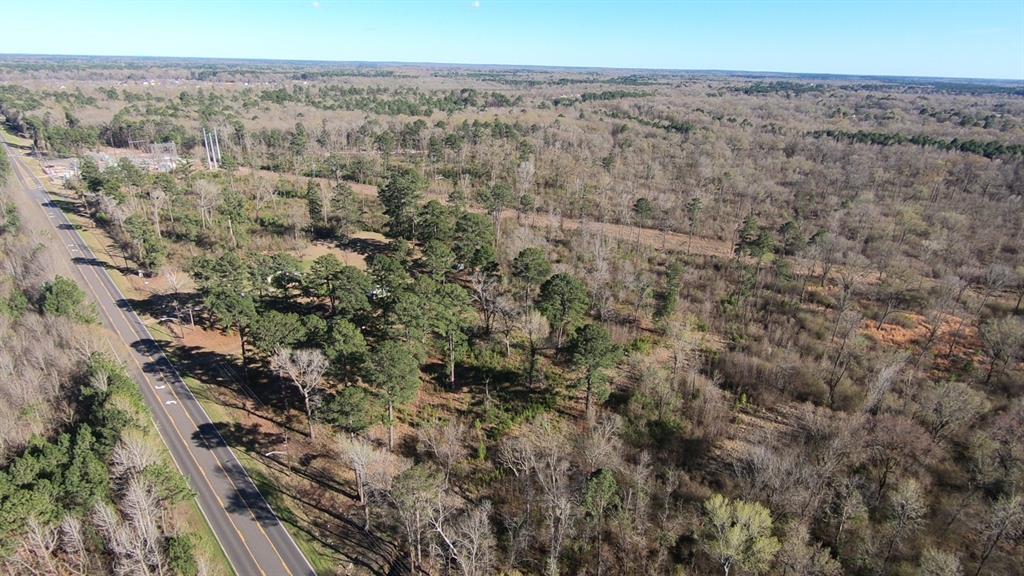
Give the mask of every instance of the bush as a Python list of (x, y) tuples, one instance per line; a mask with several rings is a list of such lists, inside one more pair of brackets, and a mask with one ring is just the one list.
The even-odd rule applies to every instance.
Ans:
[(178, 535), (168, 539), (166, 552), (169, 566), (172, 572), (179, 576), (196, 576), (199, 571), (197, 562), (195, 558), (194, 544), (192, 538), (187, 535)]
[(46, 283), (43, 287), (40, 302), (41, 311), (48, 315), (67, 317), (82, 323), (96, 323), (95, 311), (85, 301), (85, 294), (75, 282), (62, 276), (58, 276), (52, 281)]

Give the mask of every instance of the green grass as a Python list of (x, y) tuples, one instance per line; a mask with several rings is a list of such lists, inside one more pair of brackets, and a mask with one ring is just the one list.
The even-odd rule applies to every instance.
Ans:
[(32, 142), (31, 140), (17, 136), (13, 134), (6, 130), (2, 130), (4, 141), (11, 145), (20, 146), (24, 147), (31, 146)]
[(260, 491), (284, 524), (293, 526), (288, 530), (303, 553), (313, 566), (316, 573), (331, 573), (338, 565), (338, 559), (323, 550), (319, 543), (315, 542), (305, 531), (297, 529), (298, 519), (289, 502), (289, 497), (281, 491), (271, 477), (265, 474), (266, 467), (253, 458), (247, 452), (234, 450), (240, 461), (249, 472)]
[(188, 515), (185, 523), (189, 532), (193, 536), (196, 550), (200, 551), (209, 562), (213, 574), (235, 574), (227, 557), (205, 519), (199, 507), (197, 500), (193, 498), (188, 501)]

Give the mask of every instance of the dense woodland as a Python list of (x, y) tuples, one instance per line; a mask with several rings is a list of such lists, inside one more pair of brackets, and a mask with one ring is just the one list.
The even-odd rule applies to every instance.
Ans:
[[(546, 574), (1010, 575), (1024, 559), (1024, 94), (1019, 85), (938, 81), (407, 67), (288, 66), (283, 64), (11, 59), (0, 63), (0, 116), (45, 161), (80, 156), (79, 171), (63, 192), (118, 250), (117, 262), (167, 286), (140, 305), (179, 332), (219, 332), (238, 344), (229, 354), (181, 346), (181, 360), (221, 365), (237, 376), (216, 397), (258, 398), (257, 425), (224, 421), (222, 433), (236, 449), (262, 454), (287, 437), (289, 461), (265, 461), (267, 486), (304, 495), (278, 501), (323, 573)], [(64, 304), (68, 280), (46, 280), (30, 241), (18, 240), (17, 212), (2, 203), (5, 277), (0, 287), (0, 368), (3, 378), (0, 496), (0, 552), (21, 563), (45, 531), (66, 534), (61, 515), (101, 532), (146, 472), (120, 464), (136, 402), (123, 375), (78, 338), (80, 324), (90, 320), (86, 303)], [(171, 173), (146, 172), (127, 159), (101, 166), (89, 153), (174, 141), (184, 161)], [(94, 496), (26, 515), (24, 497), (87, 481)], [(220, 134), (221, 169), (208, 170), (203, 128)], [(164, 560), (184, 555), (172, 537), (157, 546)], [(89, 560), (91, 570), (121, 560), (116, 550)], [(158, 482), (142, 488), (151, 499), (172, 497)]]

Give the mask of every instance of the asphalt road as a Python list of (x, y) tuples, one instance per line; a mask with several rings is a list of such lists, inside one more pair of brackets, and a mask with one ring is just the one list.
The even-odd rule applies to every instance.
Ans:
[(240, 575), (288, 576), (315, 575), (314, 570), (219, 433), (204, 410), (110, 277), (103, 263), (97, 259), (60, 209), (52, 201), (42, 184), (14, 152), (4, 144), (20, 189), (51, 224), (59, 248), (52, 247), (55, 255), (68, 257), (81, 285), (96, 305), (103, 324), (124, 341), (111, 343), (139, 385), (159, 431), (177, 466), (197, 495), (198, 504), (236, 573)]

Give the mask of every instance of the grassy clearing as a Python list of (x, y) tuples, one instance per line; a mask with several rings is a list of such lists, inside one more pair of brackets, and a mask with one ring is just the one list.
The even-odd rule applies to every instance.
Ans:
[(17, 136), (13, 134), (6, 130), (2, 131), (4, 141), (9, 144), (16, 146), (27, 147), (31, 146), (32, 142), (31, 140)]

